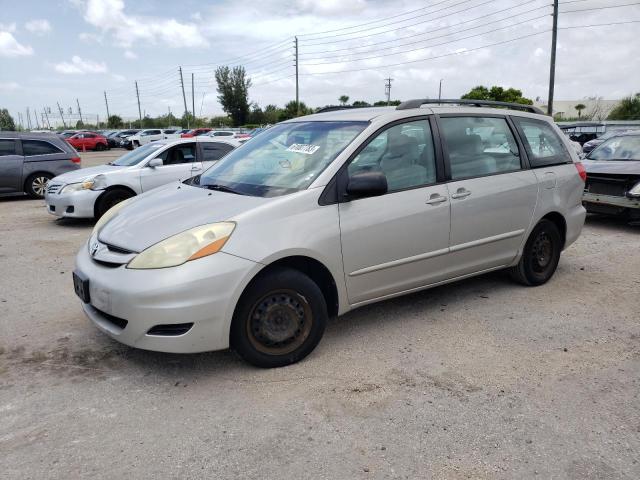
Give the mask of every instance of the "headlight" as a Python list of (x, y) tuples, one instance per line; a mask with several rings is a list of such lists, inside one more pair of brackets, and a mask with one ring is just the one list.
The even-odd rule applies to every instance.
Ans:
[(151, 269), (178, 266), (188, 261), (214, 254), (222, 248), (232, 233), (236, 224), (232, 222), (220, 222), (196, 227), (168, 238), (146, 249), (129, 262), (126, 268), (135, 269)]
[(94, 177), (90, 188), (93, 190), (104, 190), (107, 186), (106, 178), (105, 176), (100, 174)]
[(94, 186), (94, 180), (90, 180), (86, 180), (82, 182), (69, 184), (62, 189), (60, 193), (67, 193), (90, 189)]
[(640, 196), (640, 183), (637, 183), (632, 189), (627, 192), (627, 195), (637, 197), (635, 196)]
[(116, 215), (118, 211), (120, 211), (131, 199), (136, 197), (132, 197), (119, 203), (112, 207), (106, 212), (102, 215), (93, 228), (91, 236), (98, 234), (102, 227)]

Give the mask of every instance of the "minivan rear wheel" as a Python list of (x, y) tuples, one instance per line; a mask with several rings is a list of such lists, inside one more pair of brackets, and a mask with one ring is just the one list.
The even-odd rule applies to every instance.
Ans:
[(267, 368), (281, 367), (300, 361), (313, 351), (323, 335), (328, 317), (326, 302), (318, 285), (306, 275), (294, 269), (277, 268), (259, 276), (249, 285), (239, 300), (233, 319), (230, 338), (232, 347), (248, 362), (258, 367)]
[(43, 199), (46, 191), (47, 183), (53, 178), (51, 174), (45, 173), (37, 173), (28, 177), (27, 181), (25, 183), (25, 190), (27, 194), (33, 198), (38, 199)]
[(525, 285), (532, 286), (541, 285), (545, 283), (553, 276), (558, 264), (562, 247), (562, 238), (559, 230), (555, 223), (546, 219), (542, 219), (533, 229), (525, 245), (522, 256), (518, 264), (510, 269), (510, 275), (516, 281)]

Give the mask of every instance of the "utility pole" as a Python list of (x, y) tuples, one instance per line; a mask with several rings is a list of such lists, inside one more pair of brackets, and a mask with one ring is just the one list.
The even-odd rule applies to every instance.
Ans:
[(45, 116), (48, 128), (51, 129), (51, 127), (48, 116), (47, 108), (45, 106), (43, 109), (43, 112)]
[(554, 97), (555, 75), (556, 53), (558, 22), (558, 0), (553, 0), (553, 18), (552, 41), (551, 49), (550, 72), (549, 82), (548, 103), (547, 111), (548, 115), (553, 116), (553, 103)]
[(139, 112), (140, 128), (142, 128), (142, 114), (140, 104), (139, 91), (137, 81), (136, 79), (135, 84), (136, 92), (138, 107)]
[(23, 118), (21, 112), (18, 111), (17, 114), (19, 121), (20, 130), (24, 130)]
[(28, 129), (30, 130), (32, 129), (31, 122), (29, 107), (27, 107), (26, 111), (27, 119)]
[(391, 84), (394, 79), (390, 77), (386, 79), (385, 88), (385, 93), (387, 97), (387, 106), (391, 105), (390, 104), (390, 100), (391, 94), (390, 96), (391, 88)]
[(183, 68), (179, 67), (180, 80), (181, 84), (183, 98), (184, 106), (184, 111), (187, 117), (187, 128), (190, 128), (189, 122), (188, 109), (187, 110), (186, 96), (184, 86), (183, 76), (182, 69)]
[(194, 125), (195, 123), (195, 117), (196, 119), (195, 112), (195, 106), (194, 87), (194, 73), (192, 73), (191, 76), (191, 80), (192, 80), (191, 84), (192, 90), (192, 111), (194, 119)]
[(60, 114), (63, 125), (63, 128), (66, 129), (67, 127), (66, 123), (64, 119), (64, 116), (62, 108), (60, 106), (59, 102), (57, 102), (58, 109)]
[(440, 79), (439, 86), (439, 92), (438, 99), (440, 102), (442, 95), (442, 83), (443, 79)]
[(295, 73), (296, 95), (296, 111), (297, 115), (300, 115), (299, 91), (299, 66), (298, 43), (298, 38), (296, 35), (295, 40)]
[(80, 121), (83, 125), (84, 124), (83, 120), (80, 106), (78, 98), (76, 99), (77, 103), (78, 110)]
[(107, 124), (110, 116), (108, 103), (106, 91), (104, 91), (104, 95), (106, 108), (107, 116)]

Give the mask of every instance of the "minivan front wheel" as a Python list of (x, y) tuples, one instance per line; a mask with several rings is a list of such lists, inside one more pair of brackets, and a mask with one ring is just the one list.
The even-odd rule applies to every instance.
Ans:
[(553, 276), (558, 264), (562, 247), (562, 238), (559, 230), (555, 223), (546, 219), (542, 219), (533, 229), (525, 245), (522, 256), (518, 264), (510, 269), (510, 274), (513, 279), (525, 285), (532, 286), (541, 285), (545, 283)]
[(250, 284), (242, 295), (235, 312), (231, 330), (231, 345), (245, 360), (256, 366), (266, 368), (280, 367), (294, 363), (304, 358), (316, 347), (324, 332), (328, 316), (326, 302), (318, 285), (306, 275), (294, 269), (278, 268), (261, 275)]
[(53, 177), (47, 173), (38, 173), (30, 176), (25, 183), (25, 190), (27, 194), (33, 198), (38, 199), (44, 198), (45, 193), (47, 184)]

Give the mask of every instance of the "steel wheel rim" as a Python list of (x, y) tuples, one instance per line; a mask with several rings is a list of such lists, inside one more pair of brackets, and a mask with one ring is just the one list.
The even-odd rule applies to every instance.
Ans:
[(305, 297), (293, 290), (283, 289), (268, 293), (259, 299), (253, 306), (247, 319), (246, 326), (249, 341), (255, 349), (262, 353), (272, 355), (283, 355), (291, 353), (300, 347), (309, 336), (313, 322), (311, 307)]
[(532, 250), (531, 254), (532, 258), (532, 266), (534, 271), (538, 273), (543, 273), (550, 267), (553, 257), (554, 252), (553, 243), (547, 232), (543, 230), (537, 236), (532, 246)]
[(44, 196), (47, 184), (49, 180), (47, 177), (36, 177), (32, 182), (32, 188), (35, 193), (39, 196)]

